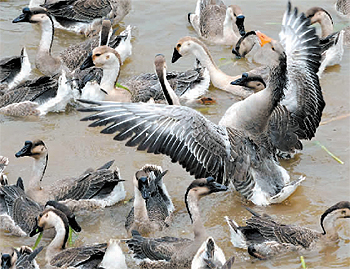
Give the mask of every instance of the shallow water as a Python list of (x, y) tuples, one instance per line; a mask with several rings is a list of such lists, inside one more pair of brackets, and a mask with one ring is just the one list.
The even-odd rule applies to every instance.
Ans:
[[(247, 205), (259, 212), (265, 212), (288, 224), (292, 223), (320, 230), (319, 217), (326, 208), (341, 200), (349, 200), (350, 189), (349, 178), (349, 127), (349, 90), (350, 51), (346, 48), (341, 65), (326, 69), (321, 81), (325, 100), (327, 104), (323, 114), (324, 125), (319, 126), (316, 137), (311, 141), (304, 142), (304, 151), (291, 160), (284, 161), (283, 166), (289, 171), (292, 181), (302, 175), (307, 178), (291, 197), (282, 204), (261, 208), (244, 201), (239, 195), (230, 191), (203, 198), (201, 202), (202, 218), (207, 229), (228, 257), (232, 255), (236, 256), (235, 268), (300, 268), (299, 254), (293, 253), (267, 261), (258, 261), (250, 258), (246, 251), (236, 249), (231, 245), (228, 228), (224, 220), (226, 214), (242, 225), (249, 215), (242, 205)], [(73, 111), (68, 113), (48, 115), (39, 119), (22, 119), (0, 116), (1, 127), (0, 154), (10, 158), (10, 164), (6, 171), (11, 183), (15, 182), (18, 176), (22, 176), (25, 180), (31, 176), (32, 160), (28, 158), (15, 159), (14, 155), (23, 145), (25, 140), (42, 139), (49, 149), (49, 162), (43, 185), (53, 184), (66, 177), (77, 176), (90, 167), (98, 167), (112, 159), (119, 168), (127, 190), (127, 200), (132, 197), (132, 177), (135, 171), (147, 163), (160, 165), (170, 171), (165, 177), (165, 182), (176, 208), (174, 222), (170, 228), (159, 234), (164, 235), (192, 237), (192, 231), (183, 200), (185, 190), (193, 178), (178, 165), (171, 163), (168, 157), (136, 152), (134, 148), (127, 148), (122, 143), (113, 141), (112, 136), (100, 134), (98, 128), (92, 129), (87, 127), (88, 123), (78, 121), (83, 117), (83, 113)], [(153, 57), (158, 53), (163, 53), (168, 60), (168, 70), (185, 70), (192, 66), (194, 59), (185, 57), (174, 64), (170, 63), (173, 48), (179, 38), (187, 35), (196, 36), (187, 21), (187, 13), (194, 11), (196, 1), (179, 0), (145, 1), (133, 0), (132, 9), (120, 25), (121, 31), (128, 24), (135, 26), (133, 42), (133, 56), (122, 66), (120, 78), (121, 83), (129, 77), (144, 72), (153, 72)], [(21, 9), (28, 4), (25, 0), (0, 1), (0, 57), (20, 54), (21, 47), (26, 45), (33, 68), (36, 49), (40, 39), (40, 31), (38, 26), (24, 23), (12, 24), (11, 21), (21, 13)], [(79, 235), (75, 245), (106, 241), (110, 238), (126, 238), (124, 222), (131, 205), (128, 201), (112, 207), (78, 215), (78, 220), (82, 224), (83, 230)], [(286, 1), (242, 1), (234, 2), (241, 6), (246, 16), (246, 30), (258, 29), (277, 39)], [(339, 226), (340, 239), (332, 245), (320, 250), (304, 253), (308, 268), (348, 268), (350, 264), (350, 222), (342, 219)], [(209, 46), (214, 59), (227, 74), (239, 75), (254, 65), (243, 60), (236, 61), (231, 53), (231, 47)], [(215, 105), (196, 107), (214, 122), (218, 122), (221, 116), (233, 101), (233, 97), (211, 87), (208, 95), (217, 101)], [(312, 1), (303, 1), (299, 0), (292, 3), (305, 11), (311, 6), (320, 5), (331, 13), (337, 30), (349, 23), (345, 19), (336, 15), (333, 2), (328, 0)], [(57, 29), (53, 46), (54, 54), (71, 44), (82, 41), (82, 37)], [(0, 250), (7, 246), (33, 245), (36, 238), (17, 238), (1, 232)], [(345, 163), (341, 165), (317, 144), (317, 140)], [(128, 253), (127, 256), (130, 268), (136, 268)], [(43, 264), (43, 253), (38, 259)], [(43, 239), (46, 244), (50, 243), (48, 239)], [(34, 70), (34, 76), (39, 73)]]

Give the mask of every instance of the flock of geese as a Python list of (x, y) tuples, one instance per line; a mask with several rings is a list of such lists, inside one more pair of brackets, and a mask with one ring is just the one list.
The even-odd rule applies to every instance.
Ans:
[[(44, 75), (30, 80), (31, 67), (25, 47), (20, 55), (3, 59), (0, 63), (0, 113), (18, 117), (41, 116), (49, 112), (64, 110), (68, 103), (73, 103), (81, 112), (95, 112), (84, 117), (81, 121), (92, 121), (90, 127), (104, 126), (101, 133), (114, 134), (114, 140), (127, 141), (126, 145), (150, 153), (167, 155), (195, 177), (185, 192), (185, 205), (193, 227), (193, 238), (149, 237), (153, 233), (171, 228), (175, 208), (163, 179), (167, 172), (157, 165), (146, 164), (134, 174), (132, 182), (134, 189), (133, 206), (126, 217), (125, 228), (130, 238), (70, 248), (66, 248), (71, 229), (79, 233), (82, 229), (75, 219), (75, 214), (114, 205), (125, 199), (124, 181), (111, 161), (98, 168), (83, 171), (79, 177), (68, 179), (44, 188), (41, 185), (48, 163), (48, 150), (43, 140), (25, 141), (23, 147), (14, 155), (18, 158), (33, 157), (33, 177), (25, 181), (20, 178), (11, 185), (4, 171), (9, 164), (8, 158), (0, 157), (0, 227), (14, 236), (32, 236), (43, 232), (54, 239), (45, 248), (45, 261), (48, 266), (59, 268), (128, 268), (120, 244), (125, 242), (140, 268), (232, 268), (234, 261), (234, 253), (227, 260), (219, 245), (207, 232), (201, 219), (200, 199), (216, 192), (224, 192), (230, 187), (255, 205), (264, 206), (285, 201), (306, 178), (291, 179), (287, 171), (279, 162), (279, 158), (292, 158), (293, 154), (303, 149), (302, 141), (312, 139), (317, 131), (325, 105), (319, 80), (326, 67), (341, 63), (344, 48), (350, 44), (350, 27), (334, 32), (331, 15), (321, 7), (313, 7), (301, 14), (289, 1), (283, 17), (279, 40), (272, 39), (259, 31), (245, 31), (243, 10), (235, 5), (226, 6), (221, 0), (197, 0), (194, 13), (188, 13), (188, 21), (199, 37), (184, 36), (175, 44), (171, 62), (193, 54), (196, 59), (193, 69), (182, 72), (168, 72), (165, 57), (159, 53), (154, 58), (155, 74), (140, 74), (119, 85), (118, 78), (122, 64), (132, 53), (132, 27), (128, 26), (117, 36), (113, 29), (131, 9), (130, 0), (33, 0), (12, 23), (37, 23), (41, 28), (41, 38), (35, 60), (36, 68)], [(287, 252), (312, 249), (337, 239), (336, 220), (350, 217), (350, 201), (341, 201), (328, 208), (320, 218), (321, 232), (302, 227), (280, 223), (271, 216), (247, 209), (252, 215), (243, 227), (226, 216), (233, 246), (245, 249), (255, 258), (264, 259)], [(196, 101), (207, 92), (210, 82), (214, 87), (237, 96), (240, 100), (227, 109), (218, 124), (207, 119), (199, 112), (185, 105), (189, 101)], [(232, 52), (236, 57), (249, 59), (262, 65), (235, 77), (226, 74), (218, 68), (205, 43), (232, 46)], [(26, 246), (17, 246), (1, 251), (1, 268), (40, 268), (34, 259), (44, 248), (40, 247), (33, 250)], [(51, 54), (56, 27), (87, 36), (84, 42), (70, 46), (57, 56)], [(350, 15), (350, 2), (345, 0), (337, 0), (336, 10), (345, 16)], [(320, 23), (322, 36), (317, 36), (313, 23)]]

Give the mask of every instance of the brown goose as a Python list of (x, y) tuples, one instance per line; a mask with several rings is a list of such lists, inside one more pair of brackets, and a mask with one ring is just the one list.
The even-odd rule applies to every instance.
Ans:
[(188, 13), (188, 20), (199, 36), (207, 42), (213, 44), (234, 46), (240, 37), (245, 33), (244, 28), (244, 20), (245, 18), (240, 7), (236, 5), (230, 5), (227, 8), (223, 1), (197, 0), (195, 13)]
[(133, 251), (135, 259), (140, 260), (140, 264), (141, 268), (189, 268), (198, 249), (207, 238), (206, 232), (200, 217), (199, 202), (200, 199), (205, 196), (215, 192), (226, 191), (228, 188), (215, 182), (213, 178), (210, 177), (206, 179), (204, 178), (194, 180), (187, 189), (185, 196), (185, 201), (188, 212), (191, 219), (194, 233), (194, 239), (192, 240), (185, 238), (166, 237), (156, 238), (150, 238), (142, 237), (136, 230), (132, 231), (132, 238), (126, 241), (129, 248)]
[[(297, 10), (292, 11), (290, 4), (284, 16), (282, 33), (284, 41), (290, 44), (286, 52), (279, 43), (274, 43), (274, 56), (280, 63), (271, 67), (269, 86), (264, 89), (233, 105), (226, 113), (219, 125), (213, 123), (196, 111), (188, 107), (170, 106), (155, 104), (139, 104), (104, 102), (87, 102), (98, 106), (80, 110), (98, 112), (81, 120), (94, 120), (90, 127), (107, 126), (100, 132), (110, 134), (117, 133), (114, 139), (119, 141), (128, 140), (126, 146), (137, 146), (137, 150), (146, 150), (150, 153), (163, 154), (170, 156), (173, 162), (179, 162), (183, 167), (197, 178), (209, 176), (213, 176), (218, 182), (228, 184), (232, 182), (236, 190), (248, 199), (258, 205), (267, 205), (271, 203), (279, 203), (287, 198), (293, 193), (304, 177), (291, 181), (287, 172), (278, 162), (276, 154), (277, 149), (290, 152), (302, 147), (299, 139), (313, 137), (320, 120), (324, 104), (317, 76), (315, 71), (320, 57), (318, 50), (318, 40), (314, 29), (310, 29), (304, 15), (297, 15)], [(291, 83), (301, 84), (305, 91), (310, 90), (312, 99), (303, 103), (304, 107), (291, 118), (289, 108), (293, 109), (299, 101), (295, 92), (284, 91), (286, 85)], [(297, 66), (304, 66), (296, 71), (301, 76), (293, 81), (287, 79), (287, 74)], [(284, 106), (278, 105), (285, 94), (285, 100), (290, 100), (290, 104)], [(321, 105), (320, 109), (312, 102), (316, 99)], [(303, 38), (308, 39), (308, 43), (302, 42)], [(314, 111), (312, 115), (307, 110)], [(321, 95), (319, 101), (317, 93)], [(300, 54), (301, 49), (304, 53)]]
[(118, 168), (113, 171), (109, 169), (113, 163), (113, 161), (107, 163), (99, 169), (94, 170), (90, 169), (77, 178), (65, 179), (61, 180), (59, 185), (55, 184), (47, 188), (41, 188), (41, 182), (44, 176), (48, 161), (48, 151), (46, 146), (42, 140), (36, 140), (32, 141), (26, 141), (24, 146), (20, 151), (16, 153), (16, 158), (28, 156), (34, 158), (33, 176), (29, 181), (27, 192), (28, 196), (39, 202), (44, 203), (49, 200), (56, 200), (64, 203), (73, 211), (84, 209), (89, 209), (97, 207), (103, 207), (110, 206), (125, 198), (125, 192)]
[(132, 208), (128, 215), (125, 224), (125, 228), (130, 235), (132, 230), (137, 230), (143, 234), (161, 230), (170, 224), (171, 214), (174, 210), (174, 207), (165, 185), (163, 182), (163, 176), (166, 174), (167, 170), (163, 172), (161, 167), (154, 165), (145, 165), (138, 171), (136, 173), (133, 180), (134, 190), (134, 203)]
[(273, 218), (265, 214), (261, 215), (249, 209), (253, 216), (246, 221), (246, 226), (239, 226), (236, 222), (225, 217), (230, 229), (231, 235), (231, 242), (235, 247), (244, 248), (248, 248), (249, 254), (260, 259), (264, 259), (272, 256), (290, 251), (295, 251), (315, 248), (328, 241), (333, 241), (337, 239), (338, 235), (336, 229), (336, 220), (344, 218), (350, 218), (350, 202), (346, 201), (342, 201), (328, 208), (322, 215), (320, 220), (322, 232), (320, 232), (307, 228), (294, 225), (285, 225), (273, 220)]

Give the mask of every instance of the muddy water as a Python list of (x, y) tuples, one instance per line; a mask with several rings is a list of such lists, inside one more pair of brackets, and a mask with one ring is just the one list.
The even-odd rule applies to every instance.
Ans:
[[(260, 208), (246, 202), (238, 195), (230, 191), (205, 197), (201, 202), (202, 217), (209, 234), (213, 236), (228, 258), (231, 254), (236, 256), (236, 268), (300, 268), (299, 255), (294, 253), (267, 261), (258, 261), (250, 258), (246, 251), (236, 249), (230, 244), (228, 227), (224, 221), (224, 216), (229, 215), (242, 225), (249, 214), (241, 205), (248, 205), (259, 212), (265, 212), (286, 223), (292, 223), (320, 230), (319, 217), (327, 207), (341, 200), (349, 200), (349, 145), (349, 91), (350, 53), (346, 48), (341, 65), (327, 69), (321, 80), (322, 87), (327, 105), (323, 115), (324, 125), (320, 126), (315, 139), (304, 143), (304, 151), (291, 161), (282, 162), (294, 180), (302, 175), (307, 178), (293, 195), (283, 204)], [(32, 160), (28, 158), (15, 159), (14, 154), (23, 146), (24, 140), (42, 139), (49, 148), (49, 162), (43, 185), (58, 183), (60, 179), (71, 176), (77, 176), (90, 167), (97, 167), (112, 159), (119, 168), (122, 176), (126, 181), (127, 199), (132, 198), (132, 174), (146, 163), (157, 164), (168, 170), (165, 181), (176, 208), (174, 222), (169, 229), (158, 235), (165, 235), (192, 237), (190, 222), (185, 209), (183, 198), (186, 188), (193, 179), (177, 164), (172, 164), (167, 157), (151, 155), (124, 147), (122, 143), (113, 141), (111, 136), (100, 134), (98, 129), (87, 128), (87, 123), (78, 121), (84, 114), (73, 111), (68, 113), (51, 114), (39, 119), (20, 119), (0, 116), (1, 126), (0, 154), (10, 158), (10, 164), (6, 171), (11, 182), (15, 182), (18, 176), (22, 176), (25, 180), (30, 177)], [(120, 31), (128, 24), (135, 26), (133, 45), (133, 55), (122, 68), (120, 78), (121, 82), (131, 76), (144, 72), (153, 72), (153, 62), (155, 54), (162, 53), (167, 57), (169, 70), (184, 70), (191, 67), (194, 59), (185, 57), (174, 64), (170, 63), (173, 48), (179, 38), (188, 35), (196, 36), (194, 30), (187, 24), (187, 13), (195, 10), (195, 1), (178, 0), (142, 1), (133, 0), (132, 9), (120, 25)], [(40, 32), (38, 26), (27, 24), (11, 24), (12, 19), (21, 13), (21, 9), (26, 5), (26, 1), (0, 1), (0, 29), (1, 43), (0, 57), (19, 54), (21, 47), (26, 45), (33, 68), (36, 48), (40, 39)], [(76, 241), (75, 245), (106, 241), (110, 238), (125, 238), (124, 222), (131, 205), (128, 201), (110, 208), (77, 215), (83, 229)], [(246, 30), (258, 29), (277, 39), (286, 1), (237, 1), (246, 15)], [(346, 268), (350, 266), (350, 221), (343, 220), (338, 222), (340, 239), (332, 245), (321, 250), (304, 253), (308, 268)], [(208, 46), (214, 59), (227, 74), (237, 75), (255, 66), (243, 60), (236, 61), (231, 53), (231, 48), (225, 47)], [(212, 87), (208, 95), (218, 102), (214, 105), (196, 108), (216, 123), (234, 100), (231, 96)], [(333, 17), (337, 31), (347, 24), (346, 20), (336, 15), (332, 1), (327, 0), (313, 1), (300, 1), (293, 1), (302, 11), (317, 4), (328, 10)], [(54, 54), (71, 44), (79, 42), (84, 38), (57, 29), (53, 46)], [(35, 238), (16, 238), (1, 231), (0, 250), (7, 246), (34, 245)], [(339, 164), (318, 145), (318, 141), (343, 161), (343, 165)], [(136, 267), (127, 255), (130, 268)], [(39, 260), (42, 265), (44, 255), (40, 255)], [(44, 244), (48, 244), (50, 240), (44, 239)], [(34, 69), (34, 75), (39, 74)]]

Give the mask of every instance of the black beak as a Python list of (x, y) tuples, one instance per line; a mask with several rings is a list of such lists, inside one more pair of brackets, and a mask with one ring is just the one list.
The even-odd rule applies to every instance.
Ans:
[(11, 267), (11, 255), (7, 253), (6, 254), (2, 254), (1, 259), (1, 269), (10, 269)]
[(37, 234), (43, 231), (43, 228), (38, 226), (36, 223), (33, 229), (30, 233), (29, 236), (32, 237)]
[(208, 176), (207, 181), (210, 187), (210, 193), (219, 192), (228, 190), (228, 187), (219, 183), (216, 182), (213, 177), (209, 177)]
[(139, 185), (138, 187), (140, 191), (143, 198), (144, 199), (146, 200), (150, 198), (150, 193), (151, 195), (149, 188), (148, 180), (147, 177), (141, 177), (138, 181), (138, 185)]
[(245, 31), (244, 24), (245, 17), (244, 15), (240, 15), (236, 17), (236, 24), (237, 26), (241, 36), (245, 35)]
[(92, 57), (92, 53), (90, 53), (88, 57), (85, 59), (83, 63), (80, 67), (81, 70), (87, 69), (88, 68), (94, 66), (93, 60)]
[(172, 63), (174, 63), (181, 57), (183, 56), (178, 52), (176, 48), (175, 47), (173, 52), (172, 59)]
[(25, 141), (25, 144), (23, 148), (15, 154), (15, 157), (20, 158), (18, 157), (31, 156), (31, 151), (30, 151), (32, 146), (32, 142), (30, 141)]
[(239, 52), (234, 49), (236, 48), (232, 48), (232, 52), (236, 57), (236, 58), (240, 59), (242, 57), (239, 53)]
[(160, 174), (158, 176), (155, 180), (156, 186), (158, 183), (164, 176), (168, 171), (169, 170), (166, 170), (164, 171)]
[(243, 73), (241, 78), (237, 79), (238, 80), (233, 81), (230, 83), (231, 85), (244, 86), (246, 85), (246, 83), (248, 75), (247, 73)]
[(30, 22), (30, 9), (27, 7), (26, 7), (21, 11), (24, 12), (12, 21), (13, 23), (24, 22)]

